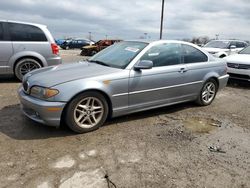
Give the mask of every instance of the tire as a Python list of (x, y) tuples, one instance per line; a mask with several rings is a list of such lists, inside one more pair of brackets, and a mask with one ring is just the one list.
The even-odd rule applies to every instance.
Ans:
[(29, 72), (31, 71), (42, 67), (40, 63), (36, 60), (32, 58), (24, 58), (22, 59), (17, 62), (15, 67), (14, 70), (15, 77), (21, 81), (22, 81), (23, 76)]
[(86, 52), (83, 48), (80, 54), (82, 56), (86, 56)]
[(65, 50), (69, 50), (69, 46), (67, 46), (66, 45)]
[(210, 80), (207, 80), (204, 84), (196, 101), (196, 103), (197, 103), (202, 106), (206, 106), (211, 104), (215, 98), (216, 95), (218, 90), (218, 86), (217, 82), (213, 79), (208, 79)]
[(109, 110), (107, 101), (103, 95), (97, 92), (87, 92), (80, 94), (77, 96), (71, 101), (67, 107), (66, 112), (66, 123), (71, 130), (78, 133), (84, 133), (96, 130), (101, 126), (103, 125), (107, 118), (108, 114), (108, 110)]

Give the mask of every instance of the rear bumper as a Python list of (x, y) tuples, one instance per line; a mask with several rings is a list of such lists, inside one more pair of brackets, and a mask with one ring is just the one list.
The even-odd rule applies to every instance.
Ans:
[(25, 94), (23, 91), (22, 87), (18, 89), (18, 94), (20, 101), (21, 105), (21, 109), (23, 113), (24, 114), (29, 118), (37, 122), (51, 126), (55, 126), (56, 127), (60, 125), (62, 111), (66, 103), (60, 102), (51, 102), (40, 100)]
[(53, 57), (46, 59), (48, 66), (50, 66), (62, 64), (62, 58), (59, 56), (55, 56), (57, 57)]
[(226, 87), (229, 77), (229, 75), (227, 74), (218, 78), (219, 82), (219, 90), (224, 89), (222, 88)]

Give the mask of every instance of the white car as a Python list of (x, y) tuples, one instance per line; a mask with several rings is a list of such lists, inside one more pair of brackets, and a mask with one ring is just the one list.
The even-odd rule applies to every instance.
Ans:
[(228, 69), (228, 73), (230, 76), (230, 78), (242, 80), (250, 81), (250, 46), (248, 46), (248, 47), (244, 49), (237, 54), (231, 55), (225, 58), (225, 59), (227, 62)]
[(246, 42), (237, 40), (213, 40), (209, 42), (202, 48), (204, 49), (214, 56), (219, 58), (223, 58), (229, 55), (235, 54), (249, 45)]

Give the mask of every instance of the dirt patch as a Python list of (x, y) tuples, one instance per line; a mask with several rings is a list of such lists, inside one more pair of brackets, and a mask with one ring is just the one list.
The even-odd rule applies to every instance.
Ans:
[(213, 119), (208, 118), (194, 117), (189, 117), (191, 118), (187, 118), (183, 123), (185, 128), (186, 128), (191, 131), (195, 133), (210, 133), (208, 132), (212, 131), (221, 126), (221, 122)]

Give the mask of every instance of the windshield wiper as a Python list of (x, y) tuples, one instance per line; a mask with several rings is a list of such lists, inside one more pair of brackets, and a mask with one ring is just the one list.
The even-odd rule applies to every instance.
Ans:
[(98, 64), (105, 66), (106, 66), (110, 67), (111, 66), (101, 61), (97, 60), (88, 60), (88, 62), (92, 62)]

